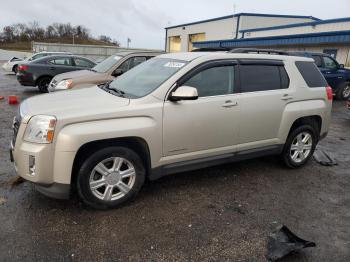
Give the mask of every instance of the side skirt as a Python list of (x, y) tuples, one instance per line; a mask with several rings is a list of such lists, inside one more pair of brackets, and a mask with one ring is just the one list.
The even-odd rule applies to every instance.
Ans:
[(224, 164), (228, 163), (237, 162), (249, 159), (272, 155), (277, 155), (282, 153), (284, 145), (275, 145), (271, 146), (231, 153), (198, 159), (192, 160), (171, 164), (166, 165), (152, 169), (150, 176), (150, 180), (156, 180), (162, 177), (178, 173), (186, 172), (205, 168)]

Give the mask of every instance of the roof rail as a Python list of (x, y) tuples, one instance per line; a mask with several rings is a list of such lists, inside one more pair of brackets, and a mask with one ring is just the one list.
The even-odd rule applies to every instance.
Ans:
[(269, 49), (264, 49), (246, 48), (237, 48), (232, 50), (228, 52), (233, 53), (248, 53), (263, 54), (280, 55), (289, 55), (289, 53), (285, 51)]
[(230, 48), (221, 47), (209, 48), (211, 47), (208, 47), (204, 48), (200, 48), (192, 50), (191, 52), (216, 52), (225, 51), (227, 52), (231, 50)]

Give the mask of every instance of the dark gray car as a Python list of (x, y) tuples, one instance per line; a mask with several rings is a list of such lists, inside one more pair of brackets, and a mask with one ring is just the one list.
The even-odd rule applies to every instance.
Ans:
[(93, 61), (83, 57), (71, 55), (59, 55), (55, 56), (50, 56), (35, 60), (31, 62), (20, 64), (18, 68), (17, 79), (21, 85), (26, 86), (37, 86), (41, 92), (48, 92), (48, 88), (49, 84), (54, 76), (67, 72), (79, 70), (90, 69), (96, 65)]

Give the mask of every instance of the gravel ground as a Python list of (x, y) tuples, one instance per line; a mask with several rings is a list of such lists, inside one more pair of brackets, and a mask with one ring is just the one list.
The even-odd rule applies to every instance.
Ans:
[[(12, 187), (9, 182), (16, 176), (14, 170), (9, 160), (8, 147), (12, 134), (11, 123), (17, 107), (8, 105), (6, 100), (1, 100), (0, 108), (0, 261), (187, 261), (265, 261), (267, 235), (279, 223), (285, 224), (303, 238), (317, 242), (317, 247), (289, 257), (283, 261), (350, 261), (350, 114), (345, 107), (343, 102), (335, 102), (331, 132), (320, 146), (334, 154), (339, 163), (337, 167), (324, 167), (313, 161), (304, 168), (296, 170), (286, 170), (274, 156), (169, 176), (147, 184), (134, 202), (122, 208), (103, 212), (88, 209), (81, 205), (78, 200), (60, 201), (50, 199), (38, 194), (28, 182)], [(39, 94), (35, 88), (24, 88), (19, 85), (13, 75), (4, 75), (0, 70), (0, 96), (15, 94), (22, 99)]]

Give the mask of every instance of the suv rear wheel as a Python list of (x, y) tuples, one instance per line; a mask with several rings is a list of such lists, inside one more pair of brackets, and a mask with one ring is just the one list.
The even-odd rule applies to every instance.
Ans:
[(293, 130), (290, 134), (285, 145), (282, 155), (282, 158), (287, 167), (292, 168), (297, 168), (302, 166), (306, 164), (310, 159), (313, 155), (318, 141), (318, 137), (314, 127), (311, 125), (303, 125)]
[(117, 207), (135, 197), (140, 190), (145, 180), (145, 169), (141, 158), (133, 151), (127, 148), (121, 147), (111, 147), (100, 150), (88, 157), (82, 165), (78, 174), (77, 181), (77, 187), (79, 196), (82, 201), (89, 206), (98, 209), (105, 209)]

